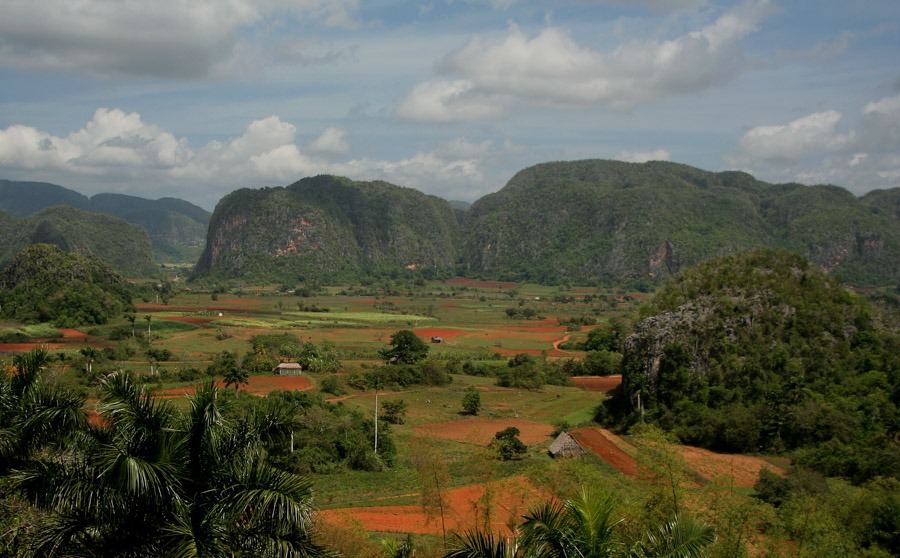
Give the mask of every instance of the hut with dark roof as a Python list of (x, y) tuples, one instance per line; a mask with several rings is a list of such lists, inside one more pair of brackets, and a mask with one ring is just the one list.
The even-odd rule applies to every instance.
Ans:
[(547, 450), (553, 458), (566, 458), (579, 457), (585, 455), (585, 451), (575, 438), (566, 432), (561, 432)]

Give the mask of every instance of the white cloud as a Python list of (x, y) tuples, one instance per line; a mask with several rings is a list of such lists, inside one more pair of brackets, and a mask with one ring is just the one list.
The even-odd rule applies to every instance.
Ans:
[(217, 68), (224, 68), (237, 49), (239, 31), (264, 21), (267, 16), (279, 13), (319, 20), (330, 26), (353, 26), (357, 0), (274, 0), (259, 2), (248, 0), (197, 0), (189, 2), (178, 0), (160, 0), (153, 2), (93, 0), (41, 0), (6, 0), (3, 5), (3, 16), (0, 20), (0, 64), (48, 70), (85, 71), (100, 75), (126, 75), (201, 78), (211, 75)]
[(669, 151), (662, 149), (650, 150), (652, 151), (634, 152), (624, 151), (617, 154), (614, 158), (622, 161), (636, 163), (642, 163), (650, 161), (667, 161), (671, 159), (671, 154)]
[(512, 104), (543, 104), (570, 107), (600, 107), (624, 111), (673, 95), (699, 91), (728, 82), (745, 69), (746, 63), (740, 45), (742, 39), (756, 30), (759, 23), (770, 11), (768, 2), (763, 0), (731, 9), (705, 28), (665, 41), (633, 41), (622, 44), (610, 52), (601, 52), (579, 44), (563, 29), (549, 26), (532, 39), (514, 25), (502, 36), (475, 36), (461, 48), (445, 57), (437, 66), (438, 74), (451, 78), (432, 79), (415, 86), (397, 108), (397, 116), (407, 120), (430, 122), (447, 122), (495, 117)]
[(842, 116), (840, 112), (832, 110), (811, 114), (795, 120), (785, 125), (770, 125), (753, 128), (744, 135), (740, 142), (741, 151), (751, 159), (783, 161), (797, 161), (811, 154), (817, 155), (843, 151), (853, 144), (855, 138), (853, 133), (842, 134), (837, 131), (837, 125)]
[(321, 135), (308, 145), (307, 149), (311, 152), (325, 154), (343, 155), (349, 152), (349, 145), (346, 139), (346, 133), (334, 127), (328, 127)]
[(759, 177), (776, 182), (831, 183), (838, 184), (858, 193), (877, 188), (900, 187), (900, 96), (892, 96), (868, 103), (862, 108), (858, 121), (852, 124), (852, 129), (842, 133), (837, 127), (843, 116), (840, 112), (832, 110), (815, 113), (794, 120), (786, 124), (758, 126), (750, 130), (740, 139), (738, 152), (727, 159), (731, 166), (749, 169)]
[(346, 154), (349, 147), (344, 139), (344, 132), (335, 128), (326, 129), (305, 151), (296, 144), (298, 132), (294, 125), (272, 116), (251, 122), (241, 135), (224, 141), (211, 141), (200, 148), (192, 148), (185, 139), (180, 139), (154, 125), (143, 122), (139, 114), (115, 109), (98, 109), (91, 120), (81, 129), (61, 138), (28, 126), (14, 125), (0, 131), (0, 165), (7, 178), (55, 182), (90, 195), (100, 192), (113, 191), (146, 197), (145, 189), (151, 184), (154, 195), (180, 197), (210, 208), (223, 196), (238, 188), (289, 184), (306, 176), (324, 173), (343, 175), (358, 180), (381, 179), (438, 195), (472, 200), (501, 186), (492, 165), (520, 152), (521, 148), (507, 142), (497, 147), (491, 141), (471, 142), (461, 137), (396, 160), (361, 158), (333, 161), (317, 155), (322, 152), (330, 156)]

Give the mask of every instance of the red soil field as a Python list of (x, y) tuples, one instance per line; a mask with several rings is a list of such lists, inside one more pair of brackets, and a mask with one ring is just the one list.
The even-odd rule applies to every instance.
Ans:
[[(757, 480), (761, 469), (767, 468), (774, 473), (784, 476), (786, 472), (781, 468), (759, 457), (730, 454), (718, 454), (705, 449), (686, 446), (674, 446), (684, 459), (689, 469), (706, 481), (733, 482), (735, 487), (752, 488)], [(595, 453), (621, 472), (630, 476), (637, 476), (639, 469), (637, 461), (620, 448), (614, 440), (620, 444), (628, 443), (607, 430), (599, 428), (585, 428), (570, 432), (583, 447)]]
[(573, 377), (575, 385), (583, 388), (589, 391), (608, 392), (614, 389), (621, 384), (622, 379), (621, 375), (611, 375), (609, 376), (577, 376)]
[(767, 468), (774, 473), (785, 476), (786, 472), (781, 468), (766, 461), (762, 458), (735, 454), (718, 454), (705, 449), (686, 446), (678, 446), (678, 451), (685, 459), (690, 469), (708, 481), (733, 479), (734, 487), (752, 488), (756, 482), (762, 469)]
[(621, 449), (608, 438), (603, 431), (605, 429), (589, 428), (583, 428), (569, 432), (585, 449), (591, 451), (603, 459), (623, 474), (634, 477), (638, 475), (638, 465), (636, 460)]
[[(289, 375), (279, 376), (274, 375), (270, 376), (251, 376), (247, 385), (241, 387), (241, 391), (255, 395), (267, 395), (274, 390), (285, 390), (289, 391), (296, 390), (302, 391), (311, 389), (312, 385), (308, 377), (300, 375)], [(156, 391), (155, 395), (159, 397), (176, 397), (194, 393), (197, 385), (192, 385)], [(220, 381), (215, 384), (221, 389), (234, 389), (231, 387), (226, 388), (225, 383)]]
[[(318, 513), (318, 517), (332, 524), (346, 523), (348, 518), (359, 521), (366, 531), (411, 533), (416, 534), (441, 534), (441, 519), (439, 514), (429, 519), (419, 505), (402, 506), (381, 506), (322, 511)], [(494, 532), (509, 533), (508, 525), (512, 519), (519, 520), (528, 509), (549, 499), (549, 495), (536, 489), (522, 476), (494, 482), (492, 486), (494, 493), (490, 523)], [(446, 532), (460, 532), (483, 525), (485, 512), (483, 499), (486, 485), (472, 485), (451, 490), (446, 493), (448, 505), (444, 515)]]
[(471, 288), (505, 289), (513, 289), (517, 287), (516, 283), (510, 282), (488, 281), (471, 280), (466, 278), (457, 277), (452, 279), (444, 281), (444, 283), (463, 286)]
[(83, 342), (87, 339), (87, 335), (79, 330), (67, 328), (63, 328), (59, 330), (64, 334), (62, 339), (54, 339), (52, 342), (48, 341), (39, 341), (27, 343), (6, 343), (0, 344), (0, 353), (15, 353), (29, 351), (36, 348), (45, 347), (49, 350), (55, 350), (61, 348), (63, 343), (74, 342)]
[(553, 432), (553, 427), (547, 424), (528, 420), (515, 418), (495, 419), (480, 417), (473, 417), (454, 421), (432, 423), (416, 427), (417, 432), (425, 435), (483, 446), (487, 446), (494, 438), (495, 433), (513, 425), (520, 430), (519, 438), (525, 445), (533, 445), (548, 441)]
[(424, 339), (429, 339), (432, 337), (440, 337), (444, 339), (450, 339), (470, 333), (470, 332), (464, 330), (444, 328), (424, 328), (420, 329), (415, 329), (414, 332), (418, 336)]

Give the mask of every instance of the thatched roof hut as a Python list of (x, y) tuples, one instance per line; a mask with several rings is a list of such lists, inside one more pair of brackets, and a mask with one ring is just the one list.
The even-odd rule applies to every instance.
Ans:
[(553, 458), (567, 458), (584, 456), (586, 452), (573, 436), (566, 432), (561, 432), (547, 450)]

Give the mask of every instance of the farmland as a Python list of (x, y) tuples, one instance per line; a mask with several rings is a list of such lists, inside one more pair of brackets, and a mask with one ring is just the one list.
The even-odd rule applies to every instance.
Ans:
[[(248, 396), (262, 398), (274, 392), (299, 392), (324, 399), (329, 404), (370, 419), (393, 403), (403, 405), (401, 421), (378, 421), (385, 457), (373, 466), (359, 468), (337, 464), (303, 471), (312, 479), (320, 536), (330, 545), (354, 544), (354, 555), (379, 555), (374, 539), (413, 534), (422, 556), (440, 555), (441, 541), (450, 533), (479, 527), (508, 534), (525, 512), (536, 505), (572, 494), (582, 486), (600, 487), (621, 497), (622, 514), (643, 520), (665, 512), (669, 494), (679, 494), (691, 512), (722, 529), (739, 529), (728, 535), (778, 553), (779, 538), (764, 538), (747, 518), (766, 515), (749, 496), (762, 469), (784, 476), (788, 462), (764, 456), (729, 456), (676, 445), (654, 430), (623, 438), (594, 424), (595, 409), (621, 381), (620, 376), (576, 377), (561, 385), (544, 385), (529, 389), (499, 386), (496, 375), (465, 372), (505, 369), (513, 355), (529, 355), (534, 363), (580, 361), (586, 353), (572, 347), (592, 330), (632, 315), (643, 296), (600, 289), (456, 281), (362, 288), (326, 287), (305, 298), (270, 286), (244, 286), (225, 294), (179, 290), (167, 304), (137, 301), (135, 317), (84, 330), (68, 330), (0, 347), (8, 356), (41, 345), (51, 350), (53, 375), (83, 393), (90, 407), (97, 406), (97, 377), (123, 369), (142, 376), (157, 398), (186, 409), (186, 398), (214, 369), (220, 354), (229, 353), (245, 360), (266, 351), (259, 338), (289, 338), (331, 351), (341, 363), (337, 370), (282, 377), (259, 371), (235, 386), (221, 376), (213, 378), (223, 394), (246, 406)], [(428, 361), (450, 373), (447, 385), (361, 385), (360, 380), (384, 364), (381, 353), (400, 329), (414, 332), (428, 347)], [(546, 451), (557, 432), (570, 429), (589, 455), (573, 461), (553, 460)], [(514, 459), (499, 459), (493, 445), (495, 434), (512, 426), (527, 449)], [(461, 402), (471, 388), (477, 391), (481, 403), (477, 414), (466, 413)], [(722, 514), (722, 506), (747, 514), (739, 527)]]

